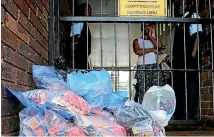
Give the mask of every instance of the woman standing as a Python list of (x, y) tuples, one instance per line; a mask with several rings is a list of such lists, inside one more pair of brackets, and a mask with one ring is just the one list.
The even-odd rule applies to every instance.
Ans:
[[(144, 94), (150, 87), (155, 86), (161, 86), (164, 84), (164, 80), (162, 74), (155, 70), (156, 69), (158, 69), (157, 60), (157, 48), (161, 48), (162, 46), (162, 42), (159, 38), (157, 44), (157, 40), (153, 35), (153, 25), (148, 23), (145, 23), (143, 28), (143, 25), (141, 25), (142, 37), (134, 40), (133, 43), (133, 49), (136, 55), (138, 55), (137, 69), (135, 76), (135, 79), (136, 77), (139, 88), (139, 103), (142, 104)], [(138, 70), (139, 69), (154, 69), (154, 70), (149, 70), (143, 71)]]

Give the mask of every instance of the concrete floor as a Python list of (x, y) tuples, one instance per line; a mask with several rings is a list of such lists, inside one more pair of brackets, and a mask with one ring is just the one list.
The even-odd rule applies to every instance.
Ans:
[(190, 127), (186, 126), (187, 127), (181, 126), (183, 127), (179, 126), (173, 126), (175, 127), (170, 126), (172, 127), (167, 127), (166, 130), (166, 135), (169, 136), (212, 136), (214, 137), (214, 128), (203, 126), (190, 126), (192, 127), (188, 126)]

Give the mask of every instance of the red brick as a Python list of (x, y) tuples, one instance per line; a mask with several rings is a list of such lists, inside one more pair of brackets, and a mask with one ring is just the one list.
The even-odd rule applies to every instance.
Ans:
[(202, 101), (210, 101), (211, 103), (212, 99), (212, 94), (204, 94), (201, 96), (202, 98), (201, 97)]
[(45, 58), (46, 57), (47, 57), (48, 52), (37, 42), (34, 38), (30, 37), (29, 46), (33, 47), (31, 48), (35, 50), (36, 50), (38, 54), (43, 55), (41, 56)]
[(16, 104), (20, 103), (16, 101), (11, 99), (1, 98), (1, 105), (2, 103), (1, 112), (1, 116), (18, 115), (17, 114), (21, 111), (21, 107), (20, 107)]
[(5, 93), (5, 88), (7, 88), (5, 87), (10, 88), (14, 90), (21, 91), (25, 91), (33, 89), (32, 88), (32, 87), (20, 85), (14, 83), (8, 82), (4, 80), (3, 81), (2, 79), (1, 84), (2, 97), (7, 98), (8, 98)]
[(35, 64), (29, 61), (28, 64), (28, 71), (31, 75), (32, 73), (32, 65)]
[(27, 70), (28, 68), (28, 63), (27, 61), (23, 56), (19, 55), (19, 54), (8, 47), (4, 47), (4, 60), (24, 70)]
[(212, 80), (211, 79), (209, 80), (203, 81), (203, 87), (212, 86)]
[[(43, 29), (43, 35), (48, 42), (48, 32), (44, 27)], [(47, 46), (48, 46), (48, 45), (47, 44)]]
[(32, 86), (33, 81), (32, 76), (22, 71), (17, 70), (17, 84), (29, 86)]
[(31, 11), (30, 14), (30, 19), (32, 23), (37, 29), (42, 35), (42, 33), (43, 27), (41, 23), (35, 14)]
[(44, 10), (42, 12), (46, 20), (47, 18), (48, 20), (48, 12), (44, 6), (42, 10)]
[(213, 110), (212, 109), (208, 109), (207, 112), (207, 116), (213, 116)]
[(27, 3), (33, 12), (36, 14), (37, 10), (37, 5), (34, 0), (26, 0)]
[(36, 3), (39, 9), (41, 10), (44, 5), (43, 4), (42, 0), (35, 0)]
[(201, 62), (202, 66), (205, 65), (210, 64), (210, 58), (208, 57), (206, 58), (204, 58)]
[(208, 72), (208, 78), (212, 78), (212, 72)]
[(201, 80), (206, 80), (208, 77), (208, 73), (206, 72), (202, 72), (201, 75)]
[(18, 131), (19, 129), (19, 117), (17, 114), (16, 116), (4, 117), (0, 118), (2, 119), (1, 125), (2, 124), (1, 128), (2, 126), (2, 134), (6, 134)]
[(24, 16), (29, 17), (29, 7), (25, 1), (26, 0), (14, 0), (14, 1), (18, 6), (21, 11), (22, 9), (22, 12), (26, 15)]
[(1, 2), (2, 6), (6, 8), (7, 9), (7, 13), (8, 12), (16, 19), (17, 19), (18, 13), (18, 8), (14, 2), (13, 0), (2, 0)]
[(28, 42), (29, 36), (26, 30), (19, 24), (18, 24), (16, 20), (12, 18), (9, 14), (6, 14), (6, 22), (5, 22), (7, 27), (18, 36), (25, 42)]
[(5, 62), (2, 62), (1, 65), (1, 79), (2, 79), (14, 82), (16, 81), (16, 71), (15, 67)]
[(5, 24), (5, 12), (4, 8), (1, 8), (1, 24)]
[(32, 24), (31, 29), (31, 33), (34, 38), (42, 45), (43, 45), (42, 41), (43, 37), (36, 28), (36, 26), (35, 28)]
[(18, 52), (20, 53), (27, 58), (32, 61), (37, 62), (38, 58), (37, 59), (38, 55), (35, 51), (34, 51), (31, 49), (32, 48), (22, 42), (19, 42), (18, 47)]
[(18, 40), (16, 39), (18, 39), (16, 35), (7, 28), (5, 27), (1, 27), (1, 37), (3, 42), (15, 50), (17, 50)]
[(211, 102), (202, 102), (201, 105), (202, 108), (212, 108), (213, 107), (213, 103)]
[(203, 87), (205, 88), (201, 88), (201, 94), (206, 94), (210, 93), (210, 88), (208, 87)]
[(23, 13), (23, 12), (19, 10), (18, 22), (30, 33), (31, 31), (31, 23), (28, 19)]
[(2, 134), (2, 136), (18, 136), (19, 135), (19, 131), (14, 131), (16, 132), (6, 134)]
[(49, 8), (49, 0), (42, 0), (43, 3), (47, 11)]
[(46, 28), (45, 24), (46, 26), (45, 21), (46, 19), (44, 17), (41, 11), (39, 9), (37, 13), (39, 14), (36, 15), (42, 24), (44, 28), (45, 26)]

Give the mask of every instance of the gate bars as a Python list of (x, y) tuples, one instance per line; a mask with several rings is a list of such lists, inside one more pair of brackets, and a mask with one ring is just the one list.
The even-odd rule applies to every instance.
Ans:
[[(209, 10), (209, 18), (180, 18), (174, 17), (174, 3), (172, 0), (168, 0), (169, 5), (168, 8), (169, 12), (167, 17), (125, 17), (118, 17), (116, 13), (117, 13), (117, 1), (115, 0), (114, 13), (115, 13), (113, 17), (103, 17), (103, 0), (97, 0), (100, 5), (100, 17), (86, 16), (84, 17), (74, 16), (74, 12), (76, 7), (74, 7), (74, 0), (72, 5), (73, 15), (71, 16), (59, 16), (59, 0), (49, 0), (49, 16), (48, 20), (49, 24), (49, 65), (53, 65), (54, 58), (59, 55), (59, 28), (60, 22), (72, 22), (72, 24), (76, 22), (86, 22), (88, 27), (88, 23), (100, 23), (100, 40), (101, 64), (100, 68), (92, 70), (100, 70), (104, 68), (103, 55), (103, 23), (113, 23), (114, 25), (115, 56), (115, 66), (110, 68), (106, 68), (106, 70), (118, 72), (121, 71), (129, 71), (129, 92), (131, 92), (132, 87), (131, 76), (131, 71), (137, 71), (132, 69), (131, 62), (131, 54), (132, 50), (131, 47), (132, 43), (131, 38), (130, 27), (131, 23), (137, 23), (148, 22), (155, 23), (156, 29), (156, 33), (159, 29), (159, 23), (165, 23), (169, 25), (170, 33), (169, 40), (170, 38), (170, 53), (171, 51), (170, 57), (171, 69), (167, 70), (155, 69), (141, 69), (138, 71), (143, 71), (147, 70), (154, 71), (162, 71), (171, 72), (171, 78), (173, 84), (173, 74), (172, 72), (177, 71), (185, 72), (185, 89), (186, 103), (187, 101), (187, 77), (186, 73), (189, 71), (197, 71), (199, 75), (199, 89), (201, 89), (200, 85), (200, 72), (212, 72), (212, 88), (213, 98), (212, 96), (213, 102), (213, 120), (202, 120), (201, 113), (201, 92), (199, 91), (199, 120), (188, 120), (187, 102), (186, 105), (186, 120), (170, 120), (170, 124), (182, 125), (185, 124), (209, 124), (214, 125), (214, 78), (213, 43), (213, 27), (214, 19), (212, 18), (211, 7), (212, 0), (208, 0)], [(200, 49), (199, 33), (196, 34), (198, 39), (197, 43), (198, 49), (198, 69), (186, 69), (186, 55), (185, 58), (185, 69), (173, 69), (173, 65), (172, 61), (173, 55), (172, 56), (173, 51), (172, 40), (172, 24), (177, 23), (183, 24), (184, 30), (186, 26), (186, 23), (203, 24), (209, 24), (210, 32), (210, 37), (211, 61), (212, 65), (211, 69), (201, 69), (199, 54), (200, 54), (199, 47)], [(119, 68), (117, 65), (117, 41), (116, 43), (117, 38), (116, 25), (118, 23), (128, 23), (128, 37), (129, 44), (128, 51), (127, 55), (129, 56), (129, 68)], [(196, 12), (199, 13), (198, 8), (197, 8), (199, 4), (197, 0), (196, 0)], [(73, 59), (72, 63), (74, 69), (74, 48), (73, 51)], [(117, 88), (117, 81), (115, 81), (115, 88)], [(186, 48), (185, 38), (184, 34), (184, 44)], [(90, 0), (86, 0), (87, 4)], [(92, 69), (86, 68), (90, 71)], [(183, 7), (184, 5), (184, 0), (183, 1)], [(183, 51), (186, 53), (186, 50)], [(131, 93), (129, 94), (131, 97)], [(88, 52), (88, 45), (87, 50)], [(183, 11), (184, 14), (184, 8)], [(88, 44), (88, 38), (87, 41)], [(87, 33), (88, 35), (88, 30)]]

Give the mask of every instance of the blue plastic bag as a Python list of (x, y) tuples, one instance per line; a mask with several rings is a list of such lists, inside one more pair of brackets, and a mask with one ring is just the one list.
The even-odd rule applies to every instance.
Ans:
[(68, 89), (72, 90), (72, 91), (81, 96), (88, 102), (91, 107), (92, 108), (97, 107), (101, 108), (105, 105), (103, 105), (103, 100), (106, 96), (108, 94), (112, 92), (111, 81), (110, 76), (108, 72), (104, 70), (100, 70), (102, 71), (91, 71), (87, 73), (81, 73), (80, 71), (76, 73), (77, 72), (73, 72), (67, 75), (67, 85)]
[(117, 92), (113, 93), (113, 92), (109, 94), (105, 96), (105, 97), (103, 101), (104, 103), (104, 107), (109, 109), (107, 110), (111, 112), (111, 113), (115, 110), (117, 110), (125, 106), (125, 102), (128, 100), (128, 97), (124, 97), (119, 95), (118, 94)]
[(35, 83), (37, 87), (38, 88), (55, 89), (66, 89), (66, 83), (65, 83), (63, 78), (60, 74), (56, 73), (56, 71), (54, 67), (52, 66), (47, 66), (33, 65), (32, 68), (33, 78)]

